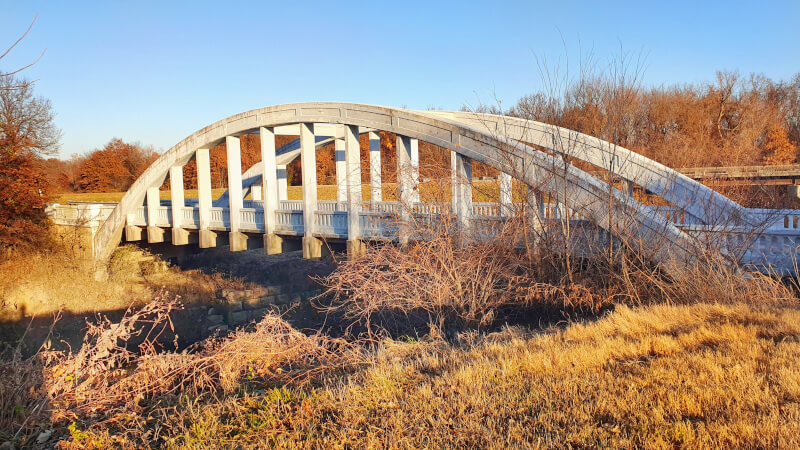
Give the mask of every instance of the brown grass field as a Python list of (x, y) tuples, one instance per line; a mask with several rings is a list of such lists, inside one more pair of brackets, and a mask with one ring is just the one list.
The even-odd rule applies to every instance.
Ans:
[(597, 322), (576, 323), (538, 333), (516, 328), (487, 335), (465, 333), (455, 345), (428, 339), (410, 342), (384, 342), (373, 366), (343, 378), (331, 378), (314, 388), (277, 387), (263, 392), (245, 393), (210, 404), (187, 403), (184, 414), (169, 421), (179, 432), (168, 440), (170, 446), (191, 448), (207, 446), (357, 448), (509, 448), (525, 447), (698, 448), (793, 448), (800, 444), (800, 312), (796, 309), (714, 305), (660, 306), (633, 309), (622, 307)]

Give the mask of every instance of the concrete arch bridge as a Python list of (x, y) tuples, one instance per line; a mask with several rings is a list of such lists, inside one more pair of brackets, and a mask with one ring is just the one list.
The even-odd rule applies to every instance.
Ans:
[[(92, 251), (95, 258), (107, 258), (123, 238), (128, 241), (169, 242), (176, 246), (196, 242), (202, 248), (217, 246), (218, 240), (227, 241), (232, 252), (263, 244), (267, 253), (278, 253), (291, 241), (301, 242), (304, 258), (320, 257), (323, 239), (345, 241), (349, 252), (362, 252), (364, 243), (374, 239), (404, 241), (409, 236), (400, 225), (406, 219), (451, 214), (459, 228), (488, 234), (518, 209), (512, 199), (512, 179), (528, 185), (528, 210), (535, 223), (566, 222), (592, 233), (582, 233), (580, 239), (623, 237), (650, 246), (655, 259), (691, 261), (701, 249), (714, 245), (743, 265), (793, 274), (800, 235), (798, 210), (747, 209), (708, 187), (650, 159), (596, 138), (547, 124), (502, 116), (461, 112), (417, 111), (361, 104), (313, 102), (272, 106), (237, 114), (200, 129), (164, 153), (137, 179), (118, 204), (52, 205), (48, 213), (57, 224), (88, 223), (92, 230)], [(419, 140), (450, 150), (453, 201), (446, 204), (420, 201)], [(382, 201), (379, 131), (396, 134), (398, 202)], [(333, 142), (336, 150), (337, 201), (317, 201), (316, 150)], [(493, 203), (472, 202), (472, 161), (478, 161), (499, 170), (500, 201)], [(218, 201), (212, 201), (209, 150), (224, 141), (226, 145), (229, 189)], [(259, 134), (262, 161), (241, 173), (240, 137), (246, 134)], [(302, 161), (302, 200), (289, 200), (285, 166), (298, 157)], [(359, 135), (369, 134), (370, 202), (363, 202)], [(193, 159), (197, 165), (198, 199), (184, 198), (183, 166)], [(634, 185), (660, 197), (666, 206), (644, 205), (633, 197)], [(168, 178), (171, 188), (170, 200), (160, 201), (159, 188)], [(575, 160), (611, 175), (605, 177), (576, 168)], [(276, 149), (276, 135), (299, 136), (294, 141)], [(622, 180), (622, 190), (604, 181), (611, 178)]]

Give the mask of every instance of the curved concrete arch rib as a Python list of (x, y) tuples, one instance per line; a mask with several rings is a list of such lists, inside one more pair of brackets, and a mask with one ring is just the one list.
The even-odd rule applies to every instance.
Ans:
[[(578, 168), (569, 165), (556, 172), (552, 168), (563, 166), (556, 158), (525, 144), (500, 136), (496, 136), (466, 124), (429, 114), (387, 107), (346, 103), (325, 103), (319, 102), (281, 105), (258, 109), (235, 115), (204, 128), (191, 135), (166, 152), (137, 179), (95, 236), (94, 245), (97, 258), (107, 258), (119, 242), (127, 215), (142, 205), (147, 189), (162, 184), (171, 167), (184, 164), (193, 156), (197, 149), (214, 147), (228, 136), (237, 136), (259, 128), (305, 123), (341, 124), (381, 130), (416, 139), (446, 148), (510, 174), (521, 174), (521, 181), (542, 191), (551, 197), (577, 211), (602, 228), (647, 244), (662, 243), (655, 250), (654, 256), (665, 261), (672, 257), (691, 258), (694, 241), (660, 216), (653, 214), (639, 203)], [(621, 225), (612, 221), (616, 217), (630, 218)], [(609, 202), (609, 195), (614, 196), (615, 201)]]
[(626, 180), (641, 186), (689, 213), (705, 224), (714, 225), (733, 225), (752, 221), (745, 208), (714, 190), (668, 167), (632, 151), (591, 136), (549, 124), (507, 116), (477, 113), (444, 111), (419, 111), (424, 114), (451, 119), (485, 131), (490, 134), (537, 145), (552, 151), (557, 151), (602, 168)]

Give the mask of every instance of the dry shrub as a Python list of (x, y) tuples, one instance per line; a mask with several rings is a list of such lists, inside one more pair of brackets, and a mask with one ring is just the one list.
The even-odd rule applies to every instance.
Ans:
[[(318, 334), (309, 336), (293, 328), (278, 316), (268, 314), (250, 330), (241, 330), (226, 337), (209, 339), (192, 351), (157, 353), (158, 338), (171, 323), (168, 315), (180, 307), (176, 302), (159, 300), (136, 312), (130, 311), (120, 323), (113, 324), (106, 320), (91, 326), (84, 345), (77, 353), (51, 355), (52, 362), (44, 367), (44, 379), (50, 400), (52, 420), (57, 423), (76, 422), (106, 430), (113, 429), (134, 439), (156, 439), (159, 431), (148, 428), (148, 421), (171, 414), (186, 399), (198, 400), (235, 392), (245, 385), (255, 388), (276, 385), (302, 385), (312, 380), (320, 373), (357, 365), (366, 361), (362, 348), (342, 340), (332, 339)], [(131, 338), (141, 337), (138, 353), (130, 350)]]
[(43, 388), (43, 377), (42, 373), (45, 365), (45, 360), (41, 357), (24, 360), (19, 351), (15, 351), (9, 358), (0, 360), (0, 376), (3, 381), (0, 385), (0, 441), (15, 440), (33, 433), (41, 426), (49, 422), (47, 412), (48, 400)]
[[(758, 273), (743, 273), (741, 269), (712, 249), (701, 249), (694, 263), (673, 267), (669, 264), (659, 264), (647, 256), (653, 254), (652, 249), (615, 238), (615, 250), (591, 248), (581, 251), (564, 246), (562, 224), (551, 224), (533, 234), (525, 220), (513, 218), (495, 230), (498, 234), (489, 238), (453, 231), (452, 218), (444, 218), (441, 224), (411, 224), (417, 236), (426, 237), (403, 248), (390, 245), (370, 248), (364, 256), (344, 262), (329, 276), (320, 280), (331, 302), (323, 307), (330, 312), (341, 313), (346, 319), (372, 326), (379, 315), (383, 326), (389, 326), (387, 319), (399, 314), (406, 319), (419, 313), (432, 324), (459, 322), (471, 326), (485, 326), (497, 321), (500, 312), (534, 308), (564, 315), (595, 314), (612, 305), (627, 305), (716, 303), (733, 304), (741, 302), (797, 305), (797, 296), (780, 278)], [(573, 241), (584, 239), (575, 234)]]
[(469, 239), (466, 235), (452, 232), (450, 226), (432, 227), (420, 233), (427, 237), (404, 248), (389, 245), (371, 249), (362, 257), (344, 262), (329, 276), (320, 280), (333, 300), (325, 308), (330, 312), (342, 312), (345, 318), (368, 322), (374, 314), (384, 312), (408, 314), (423, 312), (436, 321), (452, 322), (483, 326), (492, 323), (502, 308), (537, 306), (596, 312), (612, 301), (604, 294), (581, 283), (560, 283), (560, 274), (553, 274), (552, 264), (545, 264), (536, 256), (519, 251), (518, 223), (509, 223), (501, 229), (498, 235), (488, 240)]

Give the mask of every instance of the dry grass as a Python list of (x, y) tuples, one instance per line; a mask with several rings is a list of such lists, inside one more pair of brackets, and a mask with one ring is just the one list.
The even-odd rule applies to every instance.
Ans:
[(315, 448), (369, 447), (426, 448), (588, 447), (641, 448), (791, 448), (800, 444), (800, 313), (797, 308), (761, 308), (702, 304), (689, 306), (655, 306), (633, 309), (622, 307), (597, 322), (580, 323), (538, 334), (515, 328), (486, 336), (464, 332), (456, 345), (437, 340), (405, 343), (386, 342), (373, 367), (356, 373), (343, 381), (333, 379), (319, 388), (287, 388), (256, 395), (230, 397), (211, 404), (187, 408), (168, 445), (178, 447), (260, 447), (265, 446)]
[[(795, 298), (758, 278), (745, 278), (734, 288), (724, 285), (725, 275), (694, 295), (695, 300), (711, 294), (724, 301), (726, 289), (738, 294), (733, 304), (618, 306), (599, 320), (573, 322), (538, 331), (514, 326), (495, 333), (463, 332), (447, 341), (435, 326), (425, 339), (385, 340), (376, 343), (348, 341), (300, 333), (276, 316), (268, 316), (251, 330), (242, 330), (226, 338), (210, 339), (189, 352), (156, 352), (152, 340), (165, 330), (173, 303), (155, 303), (139, 312), (132, 311), (118, 324), (103, 322), (91, 329), (86, 344), (74, 353), (44, 352), (26, 362), (17, 357), (0, 365), (0, 371), (7, 381), (0, 390), (2, 437), (29, 444), (42, 429), (55, 428), (54, 439), (68, 439), (60, 444), (77, 448), (154, 445), (184, 448), (209, 447), (404, 447), (643, 447), (792, 447), (800, 443), (800, 311)], [(137, 352), (124, 344), (133, 336), (149, 334)]]
[[(172, 327), (170, 314), (181, 307), (174, 301), (156, 300), (138, 310), (130, 310), (118, 324), (104, 319), (90, 325), (83, 344), (76, 352), (56, 352), (45, 349), (29, 360), (23, 361), (17, 356), (0, 364), (0, 373), (8, 375), (10, 383), (1, 389), (3, 403), (13, 414), (0, 414), (0, 438), (16, 440), (18, 444), (29, 445), (41, 430), (56, 426), (60, 438), (71, 436), (73, 444), (105, 447), (114, 443), (144, 443), (158, 441), (171, 431), (170, 417), (180, 417), (187, 403), (213, 401), (221, 396), (234, 395), (242, 389), (255, 390), (276, 385), (302, 386), (324, 372), (330, 374), (341, 369), (364, 363), (364, 352), (361, 347), (348, 342), (319, 335), (304, 335), (276, 316), (269, 314), (247, 331), (242, 330), (223, 338), (208, 339), (192, 351), (176, 352), (160, 352), (159, 338)], [(78, 425), (88, 427), (91, 435), (79, 430)]]
[(219, 274), (205, 274), (199, 271), (180, 271), (168, 268), (165, 264), (143, 250), (131, 245), (118, 248), (114, 253), (108, 266), (96, 266), (85, 260), (63, 252), (27, 253), (12, 257), (0, 263), (0, 321), (18, 320), (29, 317), (50, 315), (59, 311), (77, 314), (127, 309), (130, 305), (145, 305), (163, 289), (180, 296), (183, 302), (203, 301), (215, 296), (219, 290), (227, 288), (242, 289), (248, 287), (244, 282)]
[[(272, 314), (251, 328), (202, 342), (183, 352), (158, 350), (177, 304), (162, 300), (129, 311), (118, 324), (106, 320), (90, 326), (84, 345), (69, 352), (42, 351), (25, 361), (16, 353), (0, 365), (0, 373), (8, 382), (0, 387), (0, 439), (29, 446), (41, 430), (52, 428), (61, 447), (85, 448), (163, 446), (173, 448), (238, 447), (368, 448), (557, 447), (671, 448), (792, 447), (800, 445), (800, 313), (796, 294), (778, 280), (760, 275), (746, 276), (710, 255), (698, 264), (666, 273), (627, 246), (607, 259), (578, 259), (566, 265), (545, 234), (532, 236), (522, 217), (509, 222), (495, 239), (479, 242), (453, 230), (449, 217), (438, 226), (414, 228), (429, 239), (401, 249), (390, 245), (370, 250), (363, 258), (347, 261), (325, 281), (334, 297), (329, 309), (351, 320), (380, 324), (386, 311), (403, 320), (420, 312), (429, 334), (422, 339), (378, 337), (340, 339), (300, 332)], [(7, 267), (6, 291), (23, 292), (76, 277), (75, 288), (100, 293), (90, 267), (74, 267), (50, 280), (36, 269)], [(545, 309), (568, 319), (551, 326), (503, 327), (504, 313), (527, 308)], [(109, 283), (130, 285), (163, 272), (126, 277), (139, 254), (125, 247), (112, 258)], [(492, 324), (500, 332), (458, 331)], [(537, 240), (523, 252), (519, 245)], [(185, 274), (167, 274), (187, 281)]]

